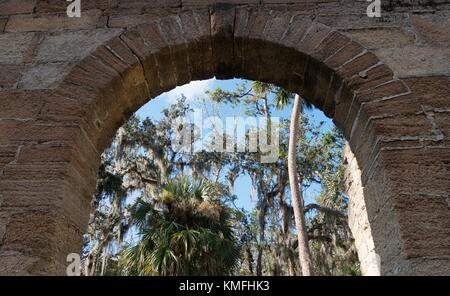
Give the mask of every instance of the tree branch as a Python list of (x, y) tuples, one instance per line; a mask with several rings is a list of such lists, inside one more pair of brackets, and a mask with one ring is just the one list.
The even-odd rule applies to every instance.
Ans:
[(345, 218), (346, 216), (346, 215), (337, 210), (323, 206), (316, 204), (307, 204), (304, 209), (304, 213), (306, 213), (312, 210), (317, 210), (326, 214), (330, 214), (341, 218)]

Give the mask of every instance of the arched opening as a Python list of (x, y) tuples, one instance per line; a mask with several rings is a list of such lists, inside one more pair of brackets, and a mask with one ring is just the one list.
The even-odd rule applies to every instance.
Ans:
[[(207, 80), (190, 83), (153, 99), (137, 111), (117, 133), (111, 147), (104, 152), (88, 230), (85, 236), (83, 254), (83, 275), (190, 275), (194, 274), (209, 275), (227, 274), (236, 275), (297, 275), (301, 273), (298, 258), (299, 250), (288, 170), (287, 158), (290, 135), (289, 129), (294, 95), (271, 84), (238, 80)], [(301, 135), (297, 158), (300, 190), (312, 260), (313, 273), (317, 275), (359, 275), (358, 259), (347, 219), (348, 199), (344, 192), (343, 137), (331, 121), (319, 110), (304, 103), (301, 118)], [(229, 253), (205, 238), (205, 230), (210, 226), (197, 219), (197, 212), (208, 220), (215, 217), (203, 204), (192, 208), (185, 200), (191, 200), (188, 194), (171, 191), (181, 184), (186, 184), (186, 177), (192, 185), (200, 182), (219, 189), (216, 207), (223, 208), (230, 218), (223, 224), (232, 225), (229, 230), (232, 234), (226, 241), (228, 248), (236, 253)], [(179, 138), (178, 124), (191, 128)], [(269, 137), (266, 125), (269, 121), (272, 131), (272, 143), (266, 143)], [(161, 198), (161, 190), (172, 197), (168, 200)], [(178, 212), (177, 204), (185, 205), (186, 211)], [(161, 249), (167, 250), (172, 256), (162, 257)], [(137, 258), (154, 258), (153, 264)], [(226, 255), (227, 260), (209, 261)], [(180, 252), (180, 244), (190, 251)], [(164, 268), (158, 263), (167, 258)], [(178, 239), (181, 235), (189, 247)], [(143, 219), (141, 209), (148, 211)], [(213, 241), (221, 241), (219, 233)], [(230, 142), (239, 145), (230, 149)], [(192, 217), (187, 222), (185, 216)]]
[[(210, 11), (188, 11), (128, 30), (99, 47), (74, 68), (54, 92), (41, 92), (48, 103), (39, 115), (56, 123), (47, 129), (45, 124), (30, 127), (44, 138), (50, 134), (59, 136), (60, 142), (37, 143), (29, 153), (40, 153), (44, 157), (57, 151), (62, 159), (71, 161), (68, 166), (47, 171), (57, 178), (47, 200), (28, 213), (30, 221), (39, 226), (39, 232), (19, 244), (19, 239), (8, 237), (8, 229), (2, 252), (24, 252), (27, 263), (20, 267), (19, 273), (64, 273), (67, 254), (78, 253), (81, 246), (81, 237), (89, 218), (90, 199), (93, 191), (101, 153), (109, 144), (116, 130), (127, 118), (150, 98), (191, 81), (211, 78), (230, 79), (236, 77), (272, 83), (291, 91), (301, 93), (303, 97), (333, 119), (337, 126), (342, 129), (361, 170), (361, 182), (376, 252), (380, 257), (382, 274), (407, 274), (418, 265), (431, 269), (433, 264), (416, 260), (410, 249), (412, 237), (402, 238), (409, 232), (402, 204), (407, 198), (393, 181), (396, 168), (388, 165), (393, 158), (388, 152), (398, 148), (413, 147), (424, 141), (433, 141), (435, 136), (423, 111), (406, 84), (400, 80), (372, 53), (354, 41), (328, 27), (303, 16), (291, 16), (261, 9), (218, 6)], [(30, 222), (14, 223), (16, 230), (27, 236), (24, 230)], [(5, 268), (13, 270), (16, 266), (13, 262)]]

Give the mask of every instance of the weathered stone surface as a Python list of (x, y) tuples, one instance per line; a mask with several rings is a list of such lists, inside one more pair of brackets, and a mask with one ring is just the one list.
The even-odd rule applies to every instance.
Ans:
[(61, 78), (65, 76), (69, 73), (72, 68), (72, 64), (60, 63), (48, 63), (32, 65), (28, 66), (23, 72), (23, 75), (19, 83), (21, 89), (27, 90), (40, 89), (51, 89), (56, 87)]
[[(0, 64), (18, 64), (22, 63), (23, 57), (29, 46), (31, 42), (33, 37), (33, 33), (20, 33), (16, 34), (0, 34)], [(1, 70), (2, 72), (5, 70)]]
[(13, 0), (4, 0), (0, 2), (0, 16), (3, 15), (12, 15), (19, 14), (32, 13), (35, 6), (36, 0), (23, 0), (19, 1)]
[(35, 119), (39, 113), (42, 107), (45, 100), (46, 94), (45, 92), (37, 92), (15, 91), (11, 91), (9, 92), (0, 92), (0, 119), (10, 118), (11, 119)]
[(423, 106), (430, 107), (437, 110), (444, 111), (449, 107), (450, 79), (450, 77), (446, 76), (431, 76), (427, 77), (404, 79), (405, 83), (409, 86), (416, 96), (419, 101)]
[(4, 29), (8, 20), (7, 18), (1, 18), (0, 16), (0, 32), (4, 32)]
[(412, 194), (407, 194), (401, 195), (396, 201), (396, 209), (398, 212), (400, 223), (405, 226), (402, 229), (402, 235), (405, 240), (406, 250), (408, 258), (419, 258), (431, 256), (440, 257), (446, 257), (450, 256), (450, 239), (449, 235), (450, 225), (450, 212), (448, 204), (448, 197), (443, 196), (422, 194), (419, 192)]
[(391, 49), (378, 49), (373, 52), (394, 70), (398, 77), (403, 78), (415, 76), (420, 77), (420, 76), (443, 75), (450, 75), (449, 60), (450, 62), (450, 53), (448, 48), (434, 47), (436, 48), (428, 47), (414, 47), (408, 46), (403, 48)]
[[(4, 166), (16, 160), (17, 159), (19, 146), (9, 145), (11, 146), (5, 145), (2, 146), (0, 146), (0, 171), (4, 172), (3, 171)], [(0, 196), (0, 205), (3, 199)]]
[(39, 31), (65, 30), (70, 29), (95, 29), (100, 19), (101, 14), (101, 10), (91, 10), (82, 14), (80, 18), (70, 18), (65, 15), (44, 15), (37, 17), (30, 14), (24, 15), (15, 15), (10, 17), (5, 30), (7, 32), (16, 32)]
[[(65, 13), (68, 5), (66, 2), (58, 0), (39, 0), (36, 4), (36, 12), (40, 14), (47, 13)], [(100, 9), (105, 10), (116, 8), (118, 5), (119, 0), (97, 0), (95, 1), (84, 1), (82, 4), (82, 10)]]
[[(321, 14), (317, 17), (317, 21), (327, 25), (334, 28), (342, 30), (355, 29), (369, 29), (388, 28), (401, 26), (405, 26), (408, 22), (408, 14), (402, 13), (397, 13), (393, 12), (388, 14), (385, 13), (380, 19), (376, 18), (368, 18), (366, 12), (367, 6), (363, 5), (359, 7), (358, 11), (350, 11), (346, 13), (335, 12), (326, 14)], [(353, 0), (352, 3), (356, 3)]]
[(345, 176), (345, 188), (350, 198), (348, 212), (349, 226), (355, 239), (355, 243), (361, 265), (361, 270), (364, 275), (373, 276), (381, 275), (381, 261), (380, 257), (376, 252), (369, 220), (366, 209), (366, 204), (364, 198), (364, 192), (361, 177), (361, 172), (358, 166), (357, 160), (351, 151), (349, 146), (347, 144), (344, 151), (344, 159), (347, 166)]
[(18, 82), (20, 75), (22, 71), (22, 66), (18, 65), (1, 65), (2, 70), (3, 69), (0, 73), (0, 90), (5, 89), (13, 89), (17, 87)]
[(243, 0), (104, 0), (82, 2), (82, 19), (71, 19), (65, 16), (66, 2), (57, 0), (2, 0), (0, 4), (0, 243), (0, 274), (64, 274), (66, 254), (80, 251), (82, 232), (86, 229), (101, 151), (108, 146), (115, 131), (129, 116), (149, 99), (186, 82), (214, 77), (227, 79), (237, 77), (273, 83), (300, 94), (335, 120), (349, 141), (347, 183), (349, 198), (349, 221), (356, 243), (363, 273), (372, 275), (447, 274), (449, 241), (448, 224), (450, 121), (450, 70), (449, 31), (450, 7), (446, 1), (393, 1), (383, 1), (383, 18), (367, 18), (367, 1)]
[(351, 38), (360, 43), (365, 45), (368, 49), (389, 48), (399, 48), (407, 46), (415, 45), (415, 38), (414, 34), (410, 31), (406, 29), (398, 28), (382, 28), (378, 29), (371, 29), (349, 30), (344, 33)]
[(156, 7), (161, 8), (165, 8), (176, 7), (181, 5), (181, 0), (157, 0), (153, 1), (139, 0), (131, 0), (127, 1), (120, 1), (119, 4), (119, 8), (154, 8)]
[(411, 22), (415, 29), (418, 35), (418, 41), (422, 44), (439, 45), (450, 46), (450, 20), (447, 15), (433, 15), (432, 17), (428, 15), (411, 15)]
[(109, 17), (108, 22), (108, 27), (113, 28), (131, 28), (141, 24), (149, 23), (153, 22), (157, 15), (156, 16), (152, 14), (144, 14), (136, 16), (134, 15), (131, 16), (126, 14), (124, 15), (113, 15)]
[(35, 62), (52, 62), (50, 63), (59, 62), (77, 61), (86, 56), (97, 47), (121, 33), (119, 29), (113, 30), (97, 29), (95, 30), (88, 30), (74, 31), (60, 32), (46, 36), (40, 46), (36, 57)]

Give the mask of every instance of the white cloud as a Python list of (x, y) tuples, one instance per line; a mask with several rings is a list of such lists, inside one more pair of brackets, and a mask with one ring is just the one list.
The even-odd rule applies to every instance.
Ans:
[(188, 84), (181, 86), (177, 87), (174, 89), (161, 95), (160, 98), (167, 101), (168, 105), (169, 104), (175, 103), (178, 98), (183, 94), (186, 96), (188, 102), (196, 99), (200, 97), (204, 97), (205, 91), (211, 89), (214, 83), (215, 83), (215, 79), (208, 79), (210, 80), (193, 81)]

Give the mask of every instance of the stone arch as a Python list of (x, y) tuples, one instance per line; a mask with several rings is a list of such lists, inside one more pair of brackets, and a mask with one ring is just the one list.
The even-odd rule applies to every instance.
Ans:
[[(27, 174), (39, 180), (50, 180), (35, 188), (35, 183), (26, 184), (39, 197), (30, 201), (30, 196), (22, 191), (5, 189), (4, 203), (24, 202), (34, 207), (8, 216), (9, 226), (5, 231), (4, 240), (0, 253), (1, 272), (24, 274), (64, 274), (67, 254), (80, 252), (82, 234), (87, 226), (91, 195), (93, 191), (101, 152), (106, 148), (118, 127), (136, 110), (150, 98), (193, 80), (237, 77), (274, 83), (289, 90), (300, 93), (328, 115), (342, 129), (359, 165), (365, 203), (373, 237), (375, 251), (380, 258), (382, 274), (411, 274), (435, 268), (436, 262), (413, 253), (424, 246), (414, 241), (414, 231), (422, 231), (408, 225), (414, 217), (406, 202), (410, 197), (407, 192), (408, 184), (398, 185), (399, 167), (391, 164), (398, 155), (389, 152), (407, 150), (427, 142), (439, 141), (441, 135), (434, 130), (424, 111), (407, 84), (397, 78), (391, 69), (363, 46), (343, 34), (304, 15), (293, 15), (265, 9), (219, 5), (209, 10), (190, 10), (157, 19), (127, 30), (98, 47), (72, 69), (55, 90), (32, 93), (44, 103), (33, 121), (24, 121), (8, 135), (8, 145), (18, 145), (20, 160), (15, 152), (11, 152), (12, 161), (2, 170), (6, 180)], [(28, 158), (43, 159), (32, 166), (17, 167), (13, 164)], [(445, 273), (445, 258), (438, 262), (439, 269), (434, 273)], [(27, 94), (16, 93), (27, 101)], [(48, 166), (47, 159), (55, 162)], [(31, 144), (23, 145), (24, 139)]]

